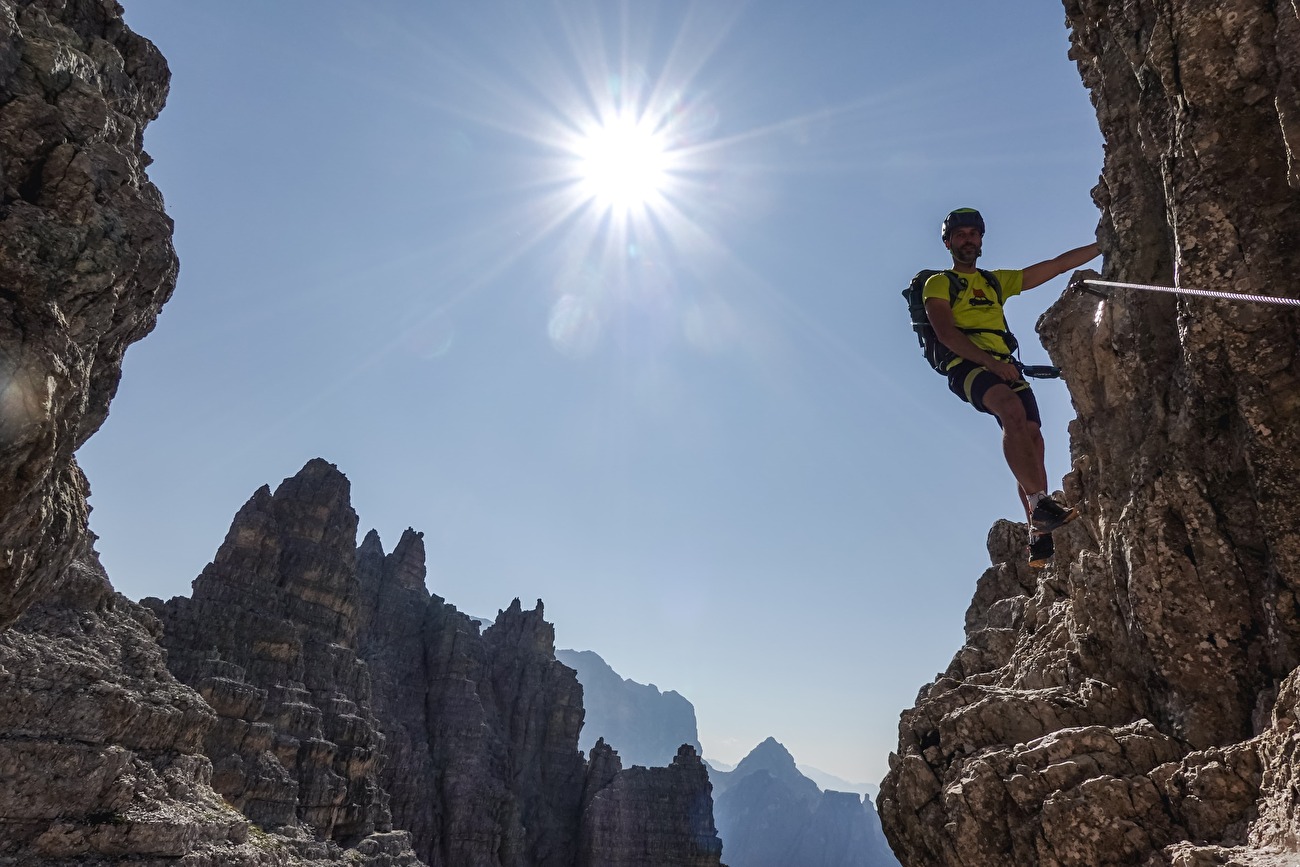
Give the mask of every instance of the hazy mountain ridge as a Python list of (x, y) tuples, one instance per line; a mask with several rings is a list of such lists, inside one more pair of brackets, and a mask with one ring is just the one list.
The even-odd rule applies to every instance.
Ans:
[(733, 867), (775, 867), (796, 864), (812, 867), (897, 867), (897, 863), (886, 842), (871, 798), (847, 792), (824, 791), (798, 770), (791, 754), (775, 739), (769, 738), (755, 748), (730, 772), (709, 771), (714, 786), (715, 816), (727, 863)]
[(599, 738), (616, 750), (626, 765), (665, 766), (672, 762), (682, 744), (690, 744), (697, 754), (702, 754), (693, 705), (676, 691), (661, 691), (653, 684), (645, 685), (622, 677), (595, 652), (561, 649), (556, 651), (556, 659), (574, 669), (584, 689), (583, 697), (586, 714), (579, 744), (579, 748), (589, 752)]
[[(757, 867), (798, 864), (802, 867), (894, 867), (897, 863), (887, 847), (872, 800), (852, 792), (824, 791), (800, 771), (790, 753), (773, 738), (766, 739), (729, 771), (710, 766), (707, 774), (712, 786), (714, 813), (726, 863), (732, 867)], [(662, 756), (662, 745), (687, 732), (693, 738), (696, 730), (693, 706), (682, 696), (623, 678), (595, 652), (559, 650), (556, 657), (575, 669), (584, 690), (584, 702), (607, 712), (589, 718), (584, 725), (583, 742), (601, 739), (644, 756)], [(642, 714), (633, 726), (625, 723), (632, 714)]]
[(799, 763), (795, 766), (802, 774), (812, 780), (823, 790), (850, 792), (875, 798), (880, 788), (877, 784), (860, 782), (852, 782), (815, 767)]

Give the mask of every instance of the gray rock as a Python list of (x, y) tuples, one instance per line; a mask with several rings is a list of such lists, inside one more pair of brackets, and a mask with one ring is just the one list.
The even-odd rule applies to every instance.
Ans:
[(212, 769), (200, 751), (202, 737), (216, 717), (200, 697), (169, 676), (155, 638), (159, 625), (147, 611), (114, 593), (94, 555), (87, 553), (67, 568), (62, 581), (30, 607), (14, 626), (0, 633), (0, 808), (0, 863), (43, 863), (60, 859), (104, 857), (174, 857), (218, 844), (245, 842), (249, 824), (208, 787)]
[(120, 377), (123, 352), (153, 328), (160, 308), (174, 290), (177, 265), (161, 196), (144, 171), (150, 160), (142, 149), (142, 129), (162, 108), (170, 81), (166, 64), (153, 45), (124, 27), (116, 3), (40, 3), (0, 0), (0, 421), (0, 629), (11, 625), (29, 604), (50, 589), (81, 550), (87, 520), (86, 483), (72, 455), (103, 423)]
[(385, 555), (377, 532), (370, 531), (357, 551), (356, 560), (360, 590), (358, 649), (371, 671), (372, 702), (385, 738), (386, 761), (380, 771), (379, 784), (389, 793), (393, 825), (411, 833), (415, 848), (431, 865), (435, 863), (443, 812), (437, 787), (438, 773), (432, 758), (429, 733), (430, 694), (433, 681), (424, 649), (425, 627), (431, 615), (431, 597), (425, 585), (425, 554), (422, 535), (408, 528), (392, 553)]
[[(966, 644), (900, 721), (900, 745), (880, 794), (885, 831), (907, 864), (1178, 865), (1275, 863), (1278, 851), (1293, 851), (1297, 818), (1291, 790), (1300, 614), (1295, 601), (1300, 564), (1300, 315), (1282, 308), (1117, 291), (1108, 301), (1067, 293), (1039, 322), (1039, 334), (1065, 375), (1078, 416), (1070, 428), (1074, 469), (1065, 481), (1065, 497), (1082, 505), (1085, 518), (1058, 534), (1056, 563), (1041, 575), (1029, 574), (1017, 549), (1025, 528), (1001, 522), (990, 534), (991, 567), (980, 580), (966, 622)], [(1093, 195), (1104, 212), (1099, 232), (1109, 279), (1220, 290), (1294, 295), (1295, 239), (1300, 236), (1300, 177), (1296, 173), (1300, 20), (1296, 2), (1146, 3), (1066, 0), (1072, 54), (1092, 95), (1107, 148), (1103, 176)]]
[(707, 766), (690, 745), (682, 745), (672, 763), (666, 767), (633, 767), (620, 771), (618, 755), (602, 741), (593, 746), (589, 792), (584, 802), (578, 867), (721, 867), (720, 856), (723, 848), (714, 825)]
[[(161, 625), (150, 612), (114, 593), (92, 550), (86, 525), (88, 489), (72, 454), (102, 424), (117, 386), (126, 347), (149, 332), (175, 284), (176, 260), (161, 196), (144, 173), (149, 161), (141, 146), (143, 127), (160, 112), (169, 86), (167, 66), (152, 44), (127, 29), (115, 2), (0, 2), (0, 388), (0, 688), (0, 864), (291, 865), (338, 863), (346, 854), (337, 844), (300, 833), (268, 836), (220, 797), (211, 784), (229, 775), (230, 768), (214, 768), (202, 750), (227, 719), (169, 673), (157, 640)], [(368, 838), (345, 858), (377, 867), (417, 864), (402, 834)], [(236, 678), (212, 680), (210, 697), (223, 707), (248, 712), (265, 698)]]
[(373, 834), (349, 850), (293, 827), (280, 834), (267, 834), (213, 790), (214, 768), (202, 749), (221, 719), (199, 694), (172, 678), (157, 640), (163, 628), (150, 611), (114, 593), (95, 555), (88, 551), (75, 560), (57, 583), (0, 636), (0, 852), (0, 865), (142, 865), (185, 864), (242, 867), (311, 867), (343, 863), (385, 867), (417, 867), (405, 833)]
[(163, 646), (168, 650), (168, 666), (177, 678), (195, 688), (218, 714), (218, 722), (205, 738), (204, 748), (214, 765), (214, 788), (263, 829), (308, 826), (318, 837), (351, 847), (372, 833), (392, 830), (387, 798), (377, 780), (383, 757), (383, 739), (370, 708), (369, 669), (355, 652), (360, 590), (356, 577), (355, 548), (357, 518), (350, 505), (348, 480), (331, 465), (314, 459), (273, 493), (260, 488), (240, 511), (215, 558), (194, 581), (192, 597), (145, 601), (164, 624)]
[(394, 759), (380, 774), (398, 824), (412, 831), (418, 853), (433, 867), (544, 867), (653, 864), (662, 867), (716, 867), (719, 844), (713, 827), (708, 777), (694, 751), (678, 755), (668, 768), (623, 770), (617, 754), (601, 743), (586, 762), (576, 746), (583, 721), (583, 692), (572, 670), (556, 660), (554, 628), (545, 621), (542, 604), (525, 611), (517, 598), (480, 634), (480, 623), (424, 589), (424, 552), (420, 534), (408, 530), (392, 554), (385, 555), (377, 534), (368, 534), (356, 556), (362, 593), (360, 651), (374, 673), (374, 706)]
[[(571, 671), (554, 660), (551, 625), (514, 604), (483, 637), (448, 605), (422, 597), (423, 554), (413, 533), (390, 559), (355, 550), (356, 524), (343, 475), (317, 460), (273, 493), (264, 487), (242, 509), (216, 558), (195, 582), (193, 597), (137, 605), (114, 593), (88, 542), (86, 483), (72, 456), (105, 419), (127, 346), (148, 333), (175, 285), (176, 261), (162, 199), (145, 174), (142, 129), (161, 110), (169, 85), (166, 63), (150, 43), (127, 29), (113, 0), (0, 0), (0, 452), (0, 866), (133, 864), (139, 867), (304, 867), (331, 864), (417, 867), (410, 834), (393, 828), (382, 785), (386, 743), (371, 707), (370, 668), (358, 654), (359, 635), (379, 671), (380, 695), (396, 727), (422, 720), (394, 756), (414, 773), (432, 766), (432, 777), (413, 780), (402, 802), (404, 820), (422, 821), (412, 798), (430, 790), (442, 798), (425, 809), (458, 849), (447, 865), (522, 867), (575, 864), (585, 797), (617, 785), (621, 804), (656, 808), (669, 825), (708, 806), (708, 779), (685, 763), (666, 789), (623, 776), (613, 760), (589, 775), (576, 746), (582, 695)], [(663, 853), (665, 865), (714, 865), (718, 861), (675, 855), (677, 843), (633, 836), (618, 843)], [(376, 619), (403, 612), (413, 598), (427, 604), (405, 634)], [(414, 665), (393, 652), (414, 636), (420, 646)], [(599, 845), (585, 849), (588, 864), (606, 863)], [(401, 686), (411, 687), (418, 707), (402, 707)]]

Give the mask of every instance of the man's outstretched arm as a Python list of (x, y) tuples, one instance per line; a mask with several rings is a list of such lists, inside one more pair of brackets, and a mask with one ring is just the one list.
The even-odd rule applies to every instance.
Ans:
[(1099, 247), (1095, 242), (1066, 252), (1054, 258), (1037, 263), (1024, 269), (1022, 291), (1027, 291), (1040, 285), (1063, 273), (1077, 268), (1099, 255)]

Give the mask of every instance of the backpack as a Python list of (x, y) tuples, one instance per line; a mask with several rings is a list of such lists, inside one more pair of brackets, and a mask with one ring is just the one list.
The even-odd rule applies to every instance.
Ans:
[[(943, 273), (947, 275), (950, 287), (950, 304), (955, 304), (963, 287), (957, 274), (950, 270), (943, 271), (924, 269), (916, 274), (902, 294), (907, 301), (913, 329), (916, 333), (925, 358), (934, 370), (946, 376), (946, 366), (957, 356), (939, 341), (930, 323), (925, 310), (923, 294), (925, 284), (932, 275)], [(1018, 350), (1018, 343), (1009, 330), (1004, 313), (1002, 330), (990, 329), (958, 329), (966, 333), (993, 333), (1002, 336), (1012, 354)], [(981, 269), (977, 270), (997, 296), (1000, 306), (1003, 302), (1002, 288), (996, 276), (991, 272)]]

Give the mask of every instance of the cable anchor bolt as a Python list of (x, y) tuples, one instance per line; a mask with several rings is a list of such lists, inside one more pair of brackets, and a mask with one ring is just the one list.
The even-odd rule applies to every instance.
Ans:
[(1099, 288), (1089, 285), (1089, 281), (1085, 278), (1081, 278), (1069, 284), (1067, 289), (1093, 295), (1103, 299), (1109, 299), (1109, 294)]

